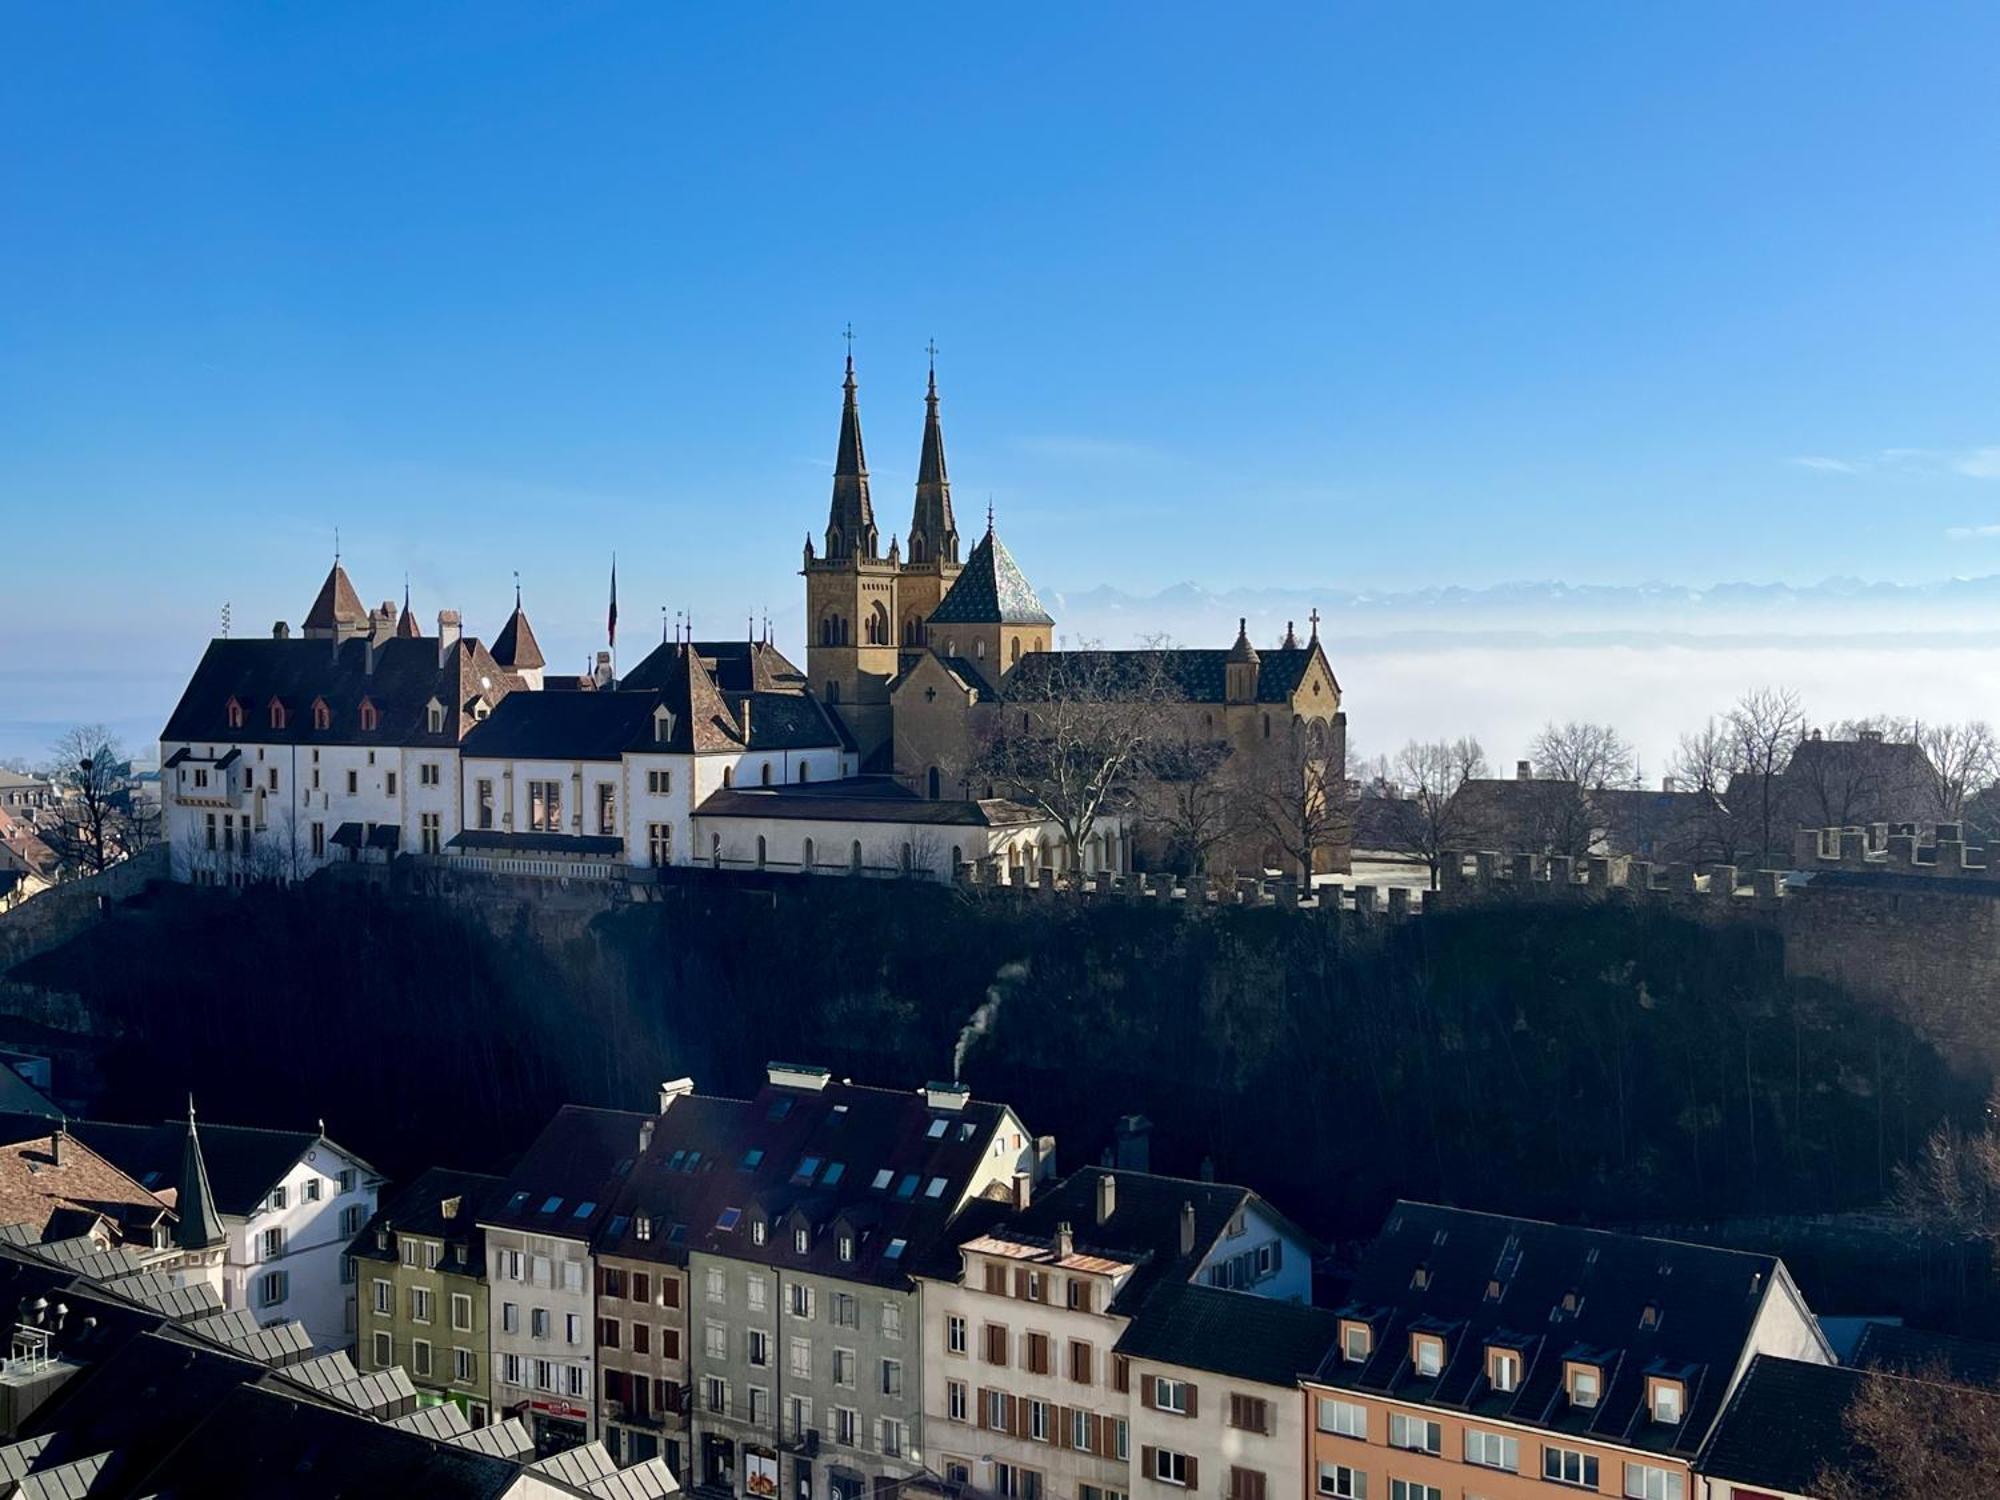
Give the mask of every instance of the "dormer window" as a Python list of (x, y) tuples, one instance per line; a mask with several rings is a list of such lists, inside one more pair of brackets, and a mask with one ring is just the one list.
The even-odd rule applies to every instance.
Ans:
[(1639, 1325), (1642, 1330), (1650, 1331), (1658, 1328), (1661, 1316), (1661, 1311), (1657, 1303), (1648, 1302), (1642, 1310), (1639, 1321)]
[(672, 738), (674, 723), (674, 716), (667, 708), (661, 707), (656, 709), (653, 716), (654, 736), (655, 743), (664, 744)]
[(361, 731), (370, 732), (377, 730), (380, 715), (370, 699), (364, 698), (359, 706), (359, 720)]
[(854, 1260), (855, 1248), (855, 1239), (851, 1232), (843, 1231), (838, 1237), (838, 1257), (844, 1263), (850, 1263)]
[(427, 733), (440, 734), (445, 731), (446, 712), (443, 704), (433, 698), (427, 705), (426, 714)]
[(1521, 1357), (1516, 1350), (1493, 1347), (1487, 1349), (1487, 1375), (1489, 1384), (1496, 1393), (1511, 1393), (1518, 1389), (1521, 1375)]
[(1599, 1402), (1601, 1391), (1601, 1372), (1596, 1365), (1572, 1361), (1566, 1368), (1566, 1380), (1568, 1399), (1573, 1406), (1586, 1409), (1595, 1408)]
[(1427, 1266), (1418, 1265), (1413, 1272), (1410, 1285), (1413, 1290), (1420, 1291), (1427, 1290), (1429, 1283), (1429, 1275)]
[(228, 727), (232, 729), (240, 729), (244, 727), (245, 715), (243, 705), (232, 695), (226, 702), (226, 718)]
[(1411, 1359), (1413, 1370), (1419, 1377), (1434, 1378), (1440, 1374), (1444, 1361), (1444, 1342), (1436, 1335), (1419, 1333), (1411, 1335)]
[(274, 730), (284, 730), (287, 722), (287, 714), (284, 706), (281, 701), (274, 697), (268, 703), (268, 715), (269, 727)]
[(1340, 1326), (1341, 1348), (1344, 1362), (1358, 1364), (1366, 1362), (1372, 1351), (1372, 1330), (1367, 1323), (1355, 1320), (1344, 1320)]
[(313, 727), (317, 731), (325, 731), (331, 728), (331, 710), (323, 699), (317, 698), (313, 701), (312, 710)]
[(752, 1243), (760, 1247), (766, 1243), (767, 1233), (767, 1227), (762, 1219), (756, 1219), (752, 1221), (751, 1230)]
[(1580, 1310), (1582, 1298), (1578, 1292), (1572, 1289), (1563, 1294), (1560, 1304), (1560, 1310), (1564, 1315), (1575, 1316)]
[(1684, 1385), (1679, 1380), (1655, 1377), (1648, 1382), (1648, 1407), (1653, 1421), (1663, 1425), (1679, 1425), (1683, 1419), (1685, 1395)]
[(642, 1213), (635, 1216), (633, 1228), (636, 1239), (643, 1241), (649, 1241), (652, 1237), (653, 1222), (650, 1216)]
[(795, 1252), (802, 1255), (807, 1254), (811, 1247), (811, 1233), (808, 1227), (801, 1225), (795, 1227), (793, 1235), (793, 1243)]

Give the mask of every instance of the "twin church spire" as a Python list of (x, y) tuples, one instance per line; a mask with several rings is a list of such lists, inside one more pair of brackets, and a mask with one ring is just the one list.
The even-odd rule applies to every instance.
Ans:
[[(880, 557), (879, 531), (875, 523), (860, 422), (852, 352), (847, 357), (843, 389), (844, 398), (826, 540), (826, 561), (875, 560)], [(952, 509), (939, 412), (933, 355), (926, 397), (926, 416), (912, 518), (909, 530), (908, 563), (913, 566), (959, 565), (959, 541)]]

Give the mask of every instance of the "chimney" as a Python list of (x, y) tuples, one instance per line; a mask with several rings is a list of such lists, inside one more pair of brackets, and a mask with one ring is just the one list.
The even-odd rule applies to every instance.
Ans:
[(1116, 1179), (1113, 1173), (1105, 1172), (1098, 1178), (1096, 1196), (1096, 1223), (1103, 1226), (1113, 1215), (1116, 1209)]
[(437, 636), (440, 668), (448, 661), (451, 650), (458, 642), (462, 634), (462, 618), (460, 612), (455, 610), (440, 610), (437, 618), (438, 628)]
[(290, 628), (287, 622), (283, 620), (277, 620), (272, 627), (272, 638), (278, 640), (286, 640), (290, 638)]
[(65, 1126), (59, 1122), (51, 1134), (51, 1158), (54, 1166), (59, 1167), (66, 1165), (66, 1149), (67, 1135)]
[(1120, 1116), (1115, 1129), (1116, 1143), (1114, 1161), (1118, 1170), (1142, 1173), (1150, 1172), (1150, 1133), (1153, 1124), (1143, 1113)]
[(743, 741), (747, 748), (751, 737), (751, 699), (746, 695), (739, 703), (738, 715)]
[(655, 1126), (654, 1121), (649, 1119), (640, 1124), (638, 1136), (638, 1150), (642, 1155), (649, 1150), (654, 1136)]
[(831, 1080), (830, 1069), (817, 1065), (787, 1063), (773, 1060), (767, 1063), (767, 1078), (770, 1085), (816, 1092), (823, 1090)]
[(959, 1083), (934, 1081), (925, 1085), (923, 1091), (927, 1107), (941, 1111), (961, 1111), (969, 1101), (970, 1093), (969, 1088)]
[(1532, 766), (1529, 760), (1524, 759), (1516, 761), (1516, 780), (1525, 781), (1532, 779)]
[(593, 672), (593, 680), (599, 690), (609, 690), (614, 686), (612, 670), (612, 656), (608, 650), (599, 650), (595, 656), (595, 666)]
[(1191, 1254), (1195, 1247), (1196, 1215), (1194, 1206), (1190, 1200), (1184, 1200), (1180, 1216), (1180, 1253), (1184, 1256)]
[(662, 1114), (666, 1113), (675, 1100), (692, 1094), (694, 1090), (694, 1082), (691, 1077), (683, 1077), (661, 1083), (658, 1092), (658, 1113)]
[(1055, 1239), (1055, 1254), (1059, 1260), (1067, 1260), (1074, 1252), (1074, 1239), (1072, 1226), (1069, 1221), (1062, 1221), (1056, 1226)]
[(1027, 1211), (1032, 1202), (1033, 1182), (1031, 1174), (1024, 1172), (1016, 1172), (1012, 1178), (1013, 1210), (1018, 1213)]
[(1661, 788), (1664, 793), (1672, 794), (1678, 791), (1677, 777), (1668, 775), (1662, 778)]
[(364, 639), (364, 676), (372, 677), (375, 667), (377, 647), (377, 638), (372, 634)]

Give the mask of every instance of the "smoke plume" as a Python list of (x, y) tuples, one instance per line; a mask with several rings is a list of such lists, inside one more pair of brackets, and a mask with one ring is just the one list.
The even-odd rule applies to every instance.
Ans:
[(985, 1000), (976, 1008), (959, 1034), (954, 1050), (952, 1076), (954, 1081), (960, 1081), (964, 1061), (971, 1047), (976, 1040), (988, 1034), (1009, 989), (1028, 974), (1028, 965), (1022, 961), (1010, 961), (999, 968), (991, 985), (987, 988)]

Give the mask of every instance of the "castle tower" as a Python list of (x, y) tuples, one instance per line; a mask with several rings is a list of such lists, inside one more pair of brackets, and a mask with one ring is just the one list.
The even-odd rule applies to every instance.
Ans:
[(540, 690), (543, 685), (543, 673), (546, 663), (522, 606), (518, 582), (514, 609), (489, 650), (493, 660), (505, 670), (522, 678), (529, 690)]
[(304, 638), (341, 641), (366, 635), (370, 626), (370, 613), (362, 603), (337, 555), (322, 587), (304, 619), (301, 633)]
[(908, 556), (899, 579), (899, 640), (906, 649), (925, 645), (925, 622), (942, 601), (961, 570), (959, 548), (942, 437), (933, 353), (926, 397), (926, 415), (909, 537)]
[(990, 686), (994, 685), (1026, 655), (1049, 650), (1054, 622), (997, 534), (989, 514), (987, 531), (926, 623), (927, 644), (934, 654), (968, 664)]
[(1247, 635), (1247, 618), (1239, 619), (1239, 635), (1225, 658), (1225, 702), (1229, 705), (1251, 704), (1257, 700), (1260, 659)]
[(879, 535), (874, 520), (860, 426), (853, 361), (849, 353), (843, 385), (843, 407), (823, 557), (817, 556), (808, 537), (802, 570), (807, 590), (807, 674), (813, 689), (836, 712), (860, 748), (863, 766), (887, 752), (890, 736), (889, 683), (898, 670), (897, 626), (899, 562), (880, 556)]

